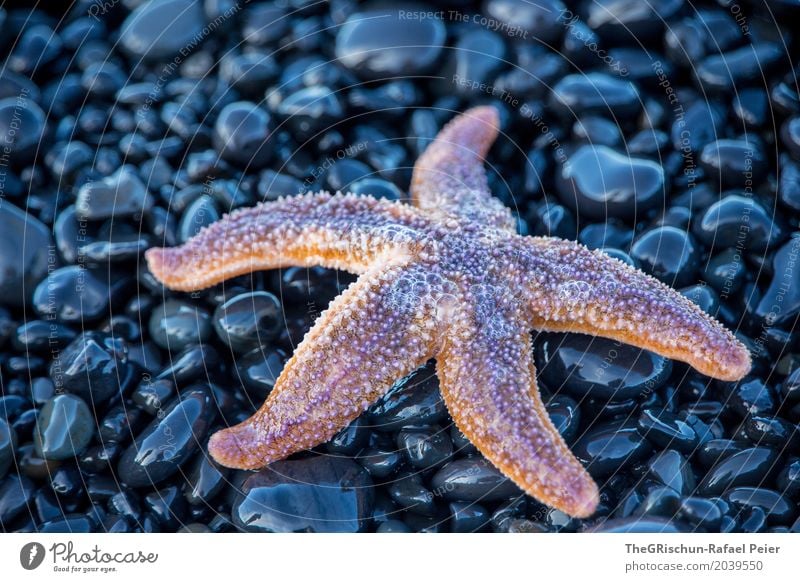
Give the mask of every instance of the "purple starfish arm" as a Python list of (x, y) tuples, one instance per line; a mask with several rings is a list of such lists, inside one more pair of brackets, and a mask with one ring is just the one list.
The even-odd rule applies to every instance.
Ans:
[(509, 210), (490, 193), (483, 163), (485, 156), (498, 135), (499, 121), (497, 110), (489, 106), (474, 108), (458, 116), (441, 130), (434, 142), (430, 144), (415, 164), (411, 185), (412, 202), (422, 210), (459, 216), (487, 225), (503, 229), (509, 232), (516, 232), (515, 222)]
[(598, 250), (591, 251), (574, 242), (542, 237), (519, 240), (524, 249), (520, 254), (529, 274), (521, 292), (525, 298), (529, 325), (535, 329), (583, 333), (611, 338), (687, 363), (706, 375), (723, 380), (733, 381), (742, 378), (751, 368), (750, 352), (725, 328), (686, 297), (652, 277)]
[(284, 369), (268, 399), (254, 415), (242, 423), (214, 434), (209, 442), (209, 451), (216, 460), (226, 466), (244, 469), (259, 468), (296, 452), (326, 442), (356, 418), (400, 378), (408, 374), (432, 357), (441, 338), (441, 329), (435, 324), (434, 301), (419, 303), (423, 296), (409, 293), (411, 283), (424, 273), (413, 266), (373, 269), (364, 274), (334, 301), (309, 331)]
[(374, 261), (399, 262), (413, 250), (421, 228), (428, 226), (429, 220), (413, 207), (367, 197), (322, 193), (297, 196), (238, 210), (209, 226), (180, 247), (149, 249), (145, 254), (149, 270), (170, 289), (189, 291), (208, 287), (229, 278), (259, 270), (295, 266), (320, 266), (339, 269), (358, 274), (364, 272)]
[(593, 480), (573, 455), (548, 416), (538, 391), (531, 353), (531, 340), (527, 329), (521, 329), (509, 321), (503, 333), (496, 333), (496, 328), (478, 323), (467, 316), (454, 325), (437, 360), (437, 373), (443, 398), (457, 426), (487, 459), (528, 493), (573, 516), (585, 517), (592, 514), (598, 502), (598, 490)]

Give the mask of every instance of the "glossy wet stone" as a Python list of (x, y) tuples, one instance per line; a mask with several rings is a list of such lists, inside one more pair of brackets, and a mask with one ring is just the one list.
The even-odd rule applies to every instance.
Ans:
[(750, 415), (770, 415), (775, 411), (776, 405), (776, 397), (773, 388), (765, 384), (759, 379), (746, 379), (738, 383), (727, 388), (728, 397), (726, 401), (727, 406), (743, 417)]
[(79, 266), (69, 266), (52, 271), (36, 288), (33, 295), (33, 305), (39, 315), (45, 318), (53, 318), (65, 323), (76, 323), (94, 321), (108, 314), (110, 295), (109, 286), (97, 278), (91, 271)]
[(712, 100), (705, 101), (699, 100), (685, 108), (683, 116), (677, 116), (671, 127), (671, 137), (674, 148), (685, 156), (690, 155), (694, 152), (698, 152), (706, 145), (717, 139), (724, 134), (725, 114), (724, 110), (719, 104)]
[(215, 408), (210, 390), (201, 386), (185, 390), (165, 408), (163, 415), (153, 420), (126, 450), (120, 460), (117, 470), (122, 482), (132, 487), (143, 487), (163, 481), (178, 471), (198, 448), (215, 416)]
[(262, 402), (272, 390), (278, 377), (282, 371), (288, 355), (280, 348), (257, 348), (245, 354), (236, 358), (236, 369), (243, 385), (256, 401)]
[(474, 502), (479, 501), (484, 503), (499, 500), (508, 499), (520, 494), (519, 488), (482, 457), (469, 457), (450, 462), (439, 470), (431, 479), (431, 489), (434, 495), (441, 496), (451, 501)]
[(221, 216), (217, 203), (211, 196), (203, 194), (189, 204), (182, 214), (177, 226), (176, 235), (179, 243), (184, 243), (197, 234), (205, 227), (219, 220)]
[(681, 500), (679, 494), (674, 490), (668, 487), (657, 487), (649, 491), (642, 501), (641, 505), (635, 510), (635, 515), (648, 516), (660, 516), (668, 518), (675, 516), (679, 509)]
[(632, 244), (630, 255), (641, 269), (671, 286), (680, 287), (695, 282), (695, 274), (700, 262), (700, 249), (691, 235), (683, 230), (670, 226), (665, 226), (647, 231)]
[(780, 172), (778, 190), (778, 195), (781, 202), (787, 207), (795, 211), (800, 210), (800, 165), (789, 158), (785, 153), (780, 156)]
[(79, 219), (94, 220), (102, 220), (114, 217), (118, 218), (138, 215), (152, 207), (153, 199), (140, 177), (129, 168), (123, 167), (113, 175), (103, 179), (85, 184), (79, 189), (76, 201), (76, 214)]
[(722, 519), (722, 514), (718, 504), (711, 500), (700, 497), (688, 497), (681, 500), (677, 515), (678, 518), (691, 524), (711, 532), (718, 530)]
[(450, 525), (452, 533), (466, 533), (482, 531), (488, 524), (490, 516), (489, 512), (480, 504), (460, 502), (452, 502), (448, 505), (450, 512)]
[(3, 138), (4, 147), (8, 148), (6, 155), (14, 155), (15, 159), (26, 160), (32, 159), (43, 139), (46, 128), (46, 121), (45, 114), (39, 106), (22, 94), (18, 97), (0, 99), (0, 134)]
[(548, 43), (556, 43), (563, 35), (563, 26), (565, 11), (565, 5), (558, 0), (548, 0), (534, 4), (519, 0), (490, 0), (484, 3), (484, 14), (499, 22), (510, 35), (516, 38), (523, 38), (527, 40)]
[(699, 160), (707, 172), (710, 179), (729, 188), (750, 188), (751, 190), (763, 180), (768, 170), (768, 159), (760, 143), (755, 139), (719, 139), (703, 147)]
[(207, 370), (219, 365), (219, 354), (212, 345), (192, 345), (170, 359), (169, 365), (159, 372), (157, 377), (171, 379), (177, 384), (184, 385), (193, 380), (207, 377)]
[(564, 394), (557, 394), (546, 403), (546, 410), (551, 420), (561, 436), (567, 443), (571, 443), (577, 435), (580, 427), (581, 417), (580, 409), (577, 402), (572, 398)]
[(31, 506), (36, 489), (35, 485), (29, 478), (13, 474), (6, 477), (0, 484), (0, 527), (7, 532), (14, 519), (25, 511), (28, 511)]
[(208, 340), (212, 329), (212, 319), (206, 311), (197, 306), (182, 300), (172, 299), (162, 304), (152, 312), (149, 323), (150, 338), (159, 346), (170, 351), (179, 351), (189, 346)]
[(597, 479), (602, 478), (622, 469), (629, 464), (641, 461), (648, 457), (652, 451), (652, 447), (644, 437), (638, 432), (636, 423), (632, 421), (613, 421), (593, 426), (580, 436), (578, 440), (572, 448), (573, 452), (592, 476)]
[(44, 405), (39, 414), (34, 435), (34, 440), (37, 454), (45, 460), (63, 460), (77, 456), (84, 450), (91, 440), (95, 430), (95, 423), (92, 413), (84, 400), (72, 394), (60, 394), (55, 396)]
[(583, 145), (569, 157), (557, 174), (556, 183), (561, 201), (584, 219), (602, 220), (610, 217), (627, 218), (662, 203), (665, 193), (665, 177), (663, 168), (652, 160), (628, 157), (605, 146)]
[(698, 82), (705, 90), (724, 92), (734, 91), (738, 88), (754, 85), (761, 79), (765, 73), (776, 66), (785, 56), (783, 48), (774, 43), (764, 42), (758, 42), (721, 54), (713, 54), (699, 63), (693, 71)]
[(82, 397), (89, 402), (103, 402), (120, 392), (124, 392), (132, 379), (131, 370), (128, 363), (126, 342), (109, 334), (98, 332), (87, 332), (80, 335), (61, 352), (58, 357), (52, 360), (49, 371), (51, 378), (57, 386)]
[(759, 200), (732, 192), (708, 209), (694, 229), (698, 237), (707, 245), (717, 248), (731, 247), (746, 248), (761, 253), (783, 237), (783, 229), (773, 221), (773, 218)]
[(271, 132), (271, 117), (264, 109), (251, 102), (240, 101), (226, 105), (220, 113), (214, 126), (214, 147), (223, 159), (244, 166), (251, 164), (256, 167), (260, 167), (269, 157), (270, 149), (267, 142)]
[(365, 471), (350, 459), (323, 457), (312, 457), (300, 460), (279, 461), (247, 478), (243, 484), (233, 505), (231, 515), (235, 525), (248, 531), (275, 532), (356, 532), (366, 529), (366, 521), (371, 514), (373, 501), (372, 481)]
[(739, 290), (743, 283), (746, 275), (746, 266), (742, 260), (741, 256), (741, 252), (734, 249), (727, 249), (707, 261), (703, 275), (703, 279), (725, 298)]
[(409, 19), (401, 17), (400, 11), (392, 9), (376, 9), (356, 13), (350, 16), (338, 30), (336, 35), (335, 52), (337, 61), (363, 78), (370, 79), (409, 75), (417, 75), (428, 70), (438, 61), (446, 35), (445, 27), (440, 19)]
[(785, 283), (793, 280), (793, 273), (798, 255), (800, 255), (800, 236), (793, 236), (777, 250), (772, 261), (773, 269), (773, 277), (768, 287), (764, 292), (755, 309), (755, 316), (772, 325), (782, 325), (793, 319), (800, 311), (800, 286)]
[(564, 390), (576, 398), (583, 398), (590, 395), (605, 399), (624, 400), (640, 396), (658, 389), (668, 378), (672, 369), (672, 363), (665, 358), (616, 341), (577, 334), (547, 334), (537, 339), (535, 353), (537, 369), (544, 384), (553, 392)]
[(15, 450), (17, 443), (16, 431), (2, 418), (0, 418), (0, 479), (4, 478), (11, 466), (15, 456)]
[(426, 469), (440, 464), (449, 458), (452, 453), (452, 443), (447, 433), (441, 427), (435, 426), (429, 429), (404, 429), (399, 432), (397, 438), (397, 444), (411, 466), (420, 469)]
[(443, 419), (447, 413), (438, 388), (438, 380), (430, 367), (426, 366), (417, 370), (399, 381), (368, 410), (368, 425), (378, 431), (392, 431), (407, 426), (423, 426), (435, 423)]
[(279, 331), (282, 320), (282, 311), (280, 303), (276, 297), (270, 293), (261, 291), (237, 295), (217, 307), (213, 316), (213, 325), (217, 335), (237, 353), (242, 353), (267, 343), (276, 337)]
[(287, 96), (276, 109), (276, 113), (286, 119), (288, 125), (299, 139), (307, 139), (315, 136), (329, 125), (339, 119), (344, 114), (344, 109), (336, 93), (327, 87), (321, 86), (303, 88)]
[(781, 493), (791, 499), (797, 499), (798, 493), (800, 493), (800, 459), (794, 458), (785, 465), (777, 477), (776, 481), (777, 489)]
[(209, 455), (201, 453), (197, 457), (189, 474), (184, 490), (184, 496), (189, 505), (199, 505), (209, 503), (227, 484), (229, 469), (218, 465)]
[(45, 352), (51, 349), (61, 349), (70, 343), (77, 335), (75, 331), (63, 324), (41, 320), (34, 320), (17, 328), (13, 340), (14, 347), (19, 350), (25, 352), (29, 351), (33, 353), (40, 352)]
[(592, 72), (585, 74), (569, 75), (560, 80), (552, 90), (551, 99), (551, 105), (559, 112), (568, 117), (574, 116), (576, 111), (584, 115), (590, 114), (605, 115), (618, 119), (629, 118), (639, 113), (641, 106), (638, 92), (635, 85), (629, 81), (621, 79), (603, 73)]
[(797, 512), (797, 506), (795, 502), (787, 498), (776, 491), (762, 487), (738, 487), (727, 492), (723, 498), (741, 511), (745, 512), (754, 508), (761, 508), (765, 513), (767, 523), (771, 525), (787, 525), (792, 522)]
[(649, 477), (682, 495), (691, 494), (696, 488), (696, 479), (693, 470), (688, 460), (675, 449), (664, 449), (654, 455), (647, 463), (647, 473)]
[(776, 418), (752, 416), (746, 421), (745, 430), (746, 434), (754, 443), (773, 448), (784, 453), (796, 453), (800, 448), (800, 430), (797, 425), (781, 418)]
[(201, 6), (189, 0), (164, 0), (159, 2), (141, 4), (127, 16), (121, 27), (120, 45), (134, 58), (143, 58), (155, 61), (171, 59), (183, 50), (187, 51), (193, 48), (203, 40), (202, 31), (206, 21)]
[(718, 495), (731, 488), (742, 486), (758, 485), (764, 482), (770, 474), (775, 473), (778, 454), (775, 450), (765, 447), (753, 447), (732, 454), (723, 459), (710, 469), (699, 485), (699, 491), (704, 495), (709, 496)]
[(181, 493), (180, 488), (176, 485), (170, 485), (148, 494), (144, 497), (143, 504), (144, 508), (158, 523), (163, 528), (169, 531), (177, 528), (186, 517), (186, 502)]
[(166, 402), (170, 401), (175, 392), (175, 385), (170, 379), (163, 378), (148, 381), (146, 380), (138, 385), (131, 395), (131, 400), (148, 414), (155, 415), (162, 410)]
[(675, 533), (688, 532), (692, 529), (689, 525), (674, 519), (668, 519), (661, 517), (631, 517), (602, 521), (597, 525), (590, 527), (587, 531), (591, 533)]
[(58, 261), (57, 257), (47, 250), (53, 248), (52, 238), (46, 226), (30, 214), (14, 206), (7, 201), (0, 204), (0, 223), (3, 227), (0, 231), (0, 304), (18, 307), (30, 300), (37, 285), (46, 277), (49, 267)]
[(712, 438), (709, 427), (695, 416), (689, 415), (684, 418), (670, 412), (645, 409), (638, 418), (638, 427), (642, 434), (656, 446), (666, 448), (670, 447), (685, 453), (692, 453), (701, 445)]

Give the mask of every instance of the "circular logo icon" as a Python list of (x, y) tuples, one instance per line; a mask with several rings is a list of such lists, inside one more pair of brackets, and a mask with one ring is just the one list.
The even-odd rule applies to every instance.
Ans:
[(37, 542), (30, 542), (23, 546), (20, 552), (20, 562), (23, 568), (27, 570), (33, 570), (41, 565), (45, 557), (45, 549), (43, 545)]

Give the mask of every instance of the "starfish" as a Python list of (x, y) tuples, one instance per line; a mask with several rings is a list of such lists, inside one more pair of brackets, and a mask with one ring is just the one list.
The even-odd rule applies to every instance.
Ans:
[(531, 352), (531, 329), (583, 333), (615, 339), (684, 362), (708, 376), (732, 382), (746, 375), (751, 365), (749, 352), (728, 330), (670, 287), (608, 255), (559, 238), (518, 236), (511, 211), (490, 194), (483, 161), (499, 130), (498, 112), (490, 105), (470, 109), (447, 124), (416, 162), (411, 180), (411, 204), (340, 193), (299, 194), (230, 213), (178, 248), (152, 248), (145, 253), (150, 271), (169, 289), (195, 291), (255, 270), (317, 265), (351, 272), (359, 276), (319, 317), (294, 352), (262, 407), (250, 419), (214, 434), (207, 445), (215, 461), (232, 468), (257, 469), (328, 440), (355, 419), (398, 380), (435, 357), (441, 395), (456, 425), (489, 461), (527, 493), (546, 504), (578, 518), (592, 515), (598, 503), (598, 488), (551, 423), (538, 390)]

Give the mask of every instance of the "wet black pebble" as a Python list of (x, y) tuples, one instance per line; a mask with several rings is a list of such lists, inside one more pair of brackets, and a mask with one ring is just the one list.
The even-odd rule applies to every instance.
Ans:
[(694, 232), (702, 242), (712, 249), (733, 247), (744, 248), (757, 252), (762, 252), (773, 245), (783, 237), (783, 229), (773, 219), (771, 214), (758, 199), (745, 196), (736, 192), (727, 192), (722, 199), (709, 207), (695, 225)]
[(535, 352), (537, 368), (544, 384), (553, 392), (564, 390), (576, 398), (584, 398), (587, 394), (603, 399), (624, 400), (641, 396), (659, 389), (668, 379), (673, 365), (668, 359), (617, 341), (576, 334), (548, 334), (537, 339)]
[(273, 340), (277, 335), (283, 320), (280, 302), (273, 294), (263, 291), (257, 291), (237, 295), (218, 306), (213, 314), (213, 325), (217, 335), (237, 353), (243, 353), (256, 348)]
[(153, 61), (170, 60), (181, 52), (196, 47), (204, 38), (202, 31), (205, 24), (205, 19), (202, 6), (189, 0), (165, 0), (160, 2), (140, 4), (137, 9), (131, 12), (122, 24), (119, 43), (134, 58), (145, 58)]
[(507, 499), (521, 494), (521, 490), (490, 463), (482, 457), (468, 457), (463, 459), (458, 459), (450, 462), (439, 470), (431, 479), (431, 488), (434, 493), (452, 501), (473, 502), (488, 502)]
[(409, 426), (426, 426), (438, 422), (446, 417), (447, 412), (439, 391), (438, 380), (430, 366), (426, 366), (417, 370), (399, 381), (369, 409), (368, 414), (369, 425), (380, 431), (392, 431)]
[(634, 241), (630, 252), (631, 256), (641, 269), (669, 285), (676, 287), (687, 285), (696, 280), (696, 272), (700, 262), (701, 250), (691, 235), (683, 230), (670, 226), (663, 226), (648, 231)]
[(708, 177), (715, 183), (721, 183), (723, 187), (736, 188), (754, 188), (765, 178), (768, 168), (768, 159), (760, 143), (754, 139), (719, 139), (703, 147), (699, 160), (702, 166), (706, 169)]
[(83, 451), (92, 439), (95, 429), (95, 420), (86, 402), (76, 395), (70, 394), (60, 394), (55, 396), (44, 405), (39, 414), (34, 435), (34, 440), (37, 454), (45, 460), (63, 460), (77, 456)]
[(17, 442), (16, 431), (4, 420), (0, 418), (0, 479), (4, 478), (14, 459)]
[(718, 530), (722, 520), (722, 513), (718, 504), (711, 500), (700, 497), (686, 497), (680, 501), (680, 506), (676, 516), (683, 520), (707, 531), (713, 532)]
[(40, 316), (47, 319), (56, 319), (61, 322), (70, 324), (95, 321), (108, 314), (110, 298), (109, 286), (96, 277), (91, 271), (79, 266), (67, 266), (53, 271), (36, 287), (33, 297), (33, 307)]
[(206, 504), (212, 501), (228, 482), (229, 469), (218, 465), (208, 454), (200, 453), (189, 473), (188, 479), (184, 488), (184, 496), (189, 505), (199, 505)]
[(199, 386), (184, 391), (165, 408), (162, 415), (152, 421), (150, 425), (142, 431), (124, 453), (119, 463), (117, 470), (120, 480), (131, 487), (146, 487), (163, 481), (178, 471), (198, 448), (215, 416), (215, 409), (210, 389)]
[(439, 425), (426, 429), (404, 429), (399, 432), (397, 438), (397, 444), (411, 466), (420, 469), (426, 469), (438, 465), (448, 459), (452, 453), (452, 443), (447, 433)]
[(107, 400), (116, 394), (124, 392), (133, 382), (132, 369), (128, 363), (126, 342), (121, 338), (95, 331), (82, 334), (66, 347), (52, 362), (49, 369), (50, 377), (58, 387), (83, 397), (86, 401), (99, 403)]
[(583, 115), (595, 114), (605, 115), (618, 119), (629, 118), (638, 114), (641, 108), (639, 93), (634, 84), (627, 80), (621, 79), (608, 74), (593, 72), (583, 74), (567, 75), (554, 86), (550, 97), (553, 108), (566, 117), (573, 117), (578, 111)]
[(339, 63), (366, 79), (384, 78), (407, 75), (418, 75), (428, 70), (438, 61), (446, 35), (444, 24), (440, 19), (404, 18), (399, 10), (389, 9), (377, 9), (354, 13), (339, 28), (336, 36), (335, 53)]
[(134, 171), (127, 167), (123, 167), (113, 175), (98, 181), (89, 182), (79, 189), (75, 204), (76, 214), (79, 219), (94, 220), (102, 220), (110, 218), (120, 218), (139, 215), (152, 207), (153, 199), (143, 181)]
[(6, 155), (12, 155), (22, 161), (31, 159), (42, 144), (47, 125), (45, 115), (41, 108), (22, 93), (19, 97), (0, 99), (0, 134), (3, 138), (4, 148), (8, 148)]
[(665, 195), (665, 172), (660, 165), (648, 159), (629, 157), (605, 146), (583, 145), (568, 158), (557, 174), (556, 183), (561, 202), (585, 219), (600, 220), (610, 217), (628, 218), (662, 203)]
[(186, 301), (175, 299), (170, 299), (153, 310), (149, 322), (149, 330), (151, 339), (160, 347), (174, 352), (179, 351), (189, 346), (206, 341), (210, 336), (212, 328), (211, 316), (203, 309)]
[(649, 477), (682, 495), (692, 494), (696, 486), (696, 478), (692, 467), (687, 459), (675, 449), (664, 449), (654, 455), (647, 463), (647, 473)]
[(652, 447), (644, 437), (638, 432), (636, 422), (630, 421), (614, 421), (593, 426), (581, 435), (572, 449), (577, 458), (581, 461), (591, 475), (596, 478), (602, 478), (622, 469), (626, 466), (643, 460), (652, 452)]
[(771, 447), (784, 453), (797, 453), (800, 448), (800, 430), (797, 425), (782, 418), (752, 416), (746, 420), (745, 431), (748, 437), (756, 444)]
[(700, 483), (699, 490), (703, 495), (709, 496), (718, 495), (731, 488), (740, 486), (759, 485), (771, 474), (775, 472), (778, 454), (775, 450), (765, 447), (753, 447), (736, 452), (724, 458), (711, 468)]
[(451, 502), (448, 506), (450, 510), (450, 528), (453, 533), (466, 533), (482, 531), (488, 524), (490, 515), (486, 508), (477, 503)]
[(346, 458), (312, 457), (306, 459), (280, 461), (248, 477), (243, 484), (234, 502), (231, 514), (234, 524), (243, 530), (263, 532), (356, 532), (365, 530), (372, 508), (374, 496), (371, 478), (359, 465)]
[(738, 487), (728, 491), (723, 498), (744, 513), (752, 508), (760, 508), (765, 512), (768, 525), (789, 525), (797, 515), (797, 506), (795, 502), (787, 498), (776, 491), (762, 487)]
[(695, 416), (688, 415), (683, 418), (667, 411), (659, 411), (651, 409), (644, 409), (639, 417), (638, 426), (642, 434), (656, 446), (666, 448), (671, 447), (688, 454), (694, 452), (699, 446), (713, 438), (708, 426)]
[(0, 223), (3, 227), (0, 231), (0, 304), (17, 307), (30, 300), (35, 288), (47, 275), (49, 267), (57, 265), (58, 257), (48, 249), (53, 249), (53, 241), (48, 228), (33, 216), (12, 205), (7, 200), (0, 204)]
[(630, 517), (625, 518), (602, 521), (598, 525), (590, 527), (587, 531), (591, 533), (678, 533), (691, 531), (692, 529), (688, 524), (674, 519), (669, 519), (661, 517)]
[(220, 112), (214, 127), (214, 142), (215, 148), (222, 158), (230, 162), (243, 166), (251, 165), (258, 168), (262, 167), (269, 157), (270, 153), (268, 142), (271, 132), (271, 117), (265, 110), (254, 103), (248, 102), (236, 102), (228, 105)]

